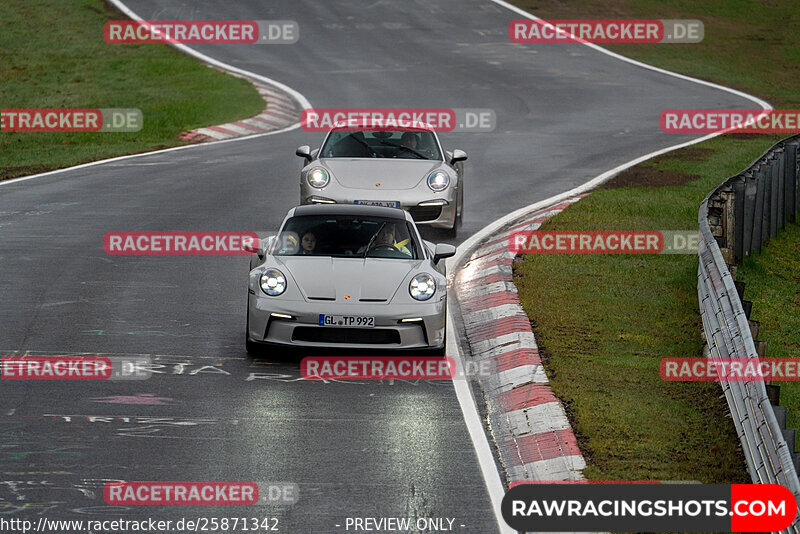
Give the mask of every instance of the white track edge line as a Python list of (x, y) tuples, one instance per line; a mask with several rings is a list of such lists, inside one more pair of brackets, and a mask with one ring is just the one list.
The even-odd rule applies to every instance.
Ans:
[(452, 356), (456, 366), (454, 377), (460, 377), (453, 380), (454, 389), (463, 414), (465, 423), (475, 450), (479, 466), (488, 492), (499, 530), (500, 534), (516, 534), (515, 530), (508, 526), (502, 516), (501, 507), (502, 500), (505, 494), (505, 488), (500, 476), (492, 450), (477, 408), (477, 402), (474, 398), (464, 368), (463, 357), (455, 336), (455, 327), (450, 310), (450, 305), (448, 302), (447, 331), (447, 354)]

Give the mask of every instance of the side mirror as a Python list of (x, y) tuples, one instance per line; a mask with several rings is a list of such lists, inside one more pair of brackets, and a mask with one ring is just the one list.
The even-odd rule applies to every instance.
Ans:
[(450, 244), (443, 243), (435, 245), (433, 263), (437, 265), (440, 260), (454, 256), (456, 252), (456, 247)]
[(266, 251), (270, 249), (273, 245), (277, 239), (277, 235), (269, 235), (264, 239), (260, 240), (258, 249), (257, 254), (260, 260), (264, 259), (266, 255)]
[(305, 145), (298, 147), (296, 150), (296, 155), (300, 157), (302, 157), (309, 161), (312, 159), (310, 146), (306, 145)]
[(243, 244), (244, 250), (257, 254), (259, 260), (264, 260), (266, 254), (266, 250), (269, 249), (275, 238), (275, 236), (268, 236), (267, 238), (256, 241), (249, 241)]
[(242, 246), (243, 250), (252, 253), (258, 253), (259, 248), (260, 240), (256, 240), (248, 238), (247, 240), (243, 239)]
[(450, 160), (450, 164), (454, 164), (460, 161), (464, 161), (468, 159), (467, 153), (462, 150), (456, 149), (454, 149), (453, 154)]

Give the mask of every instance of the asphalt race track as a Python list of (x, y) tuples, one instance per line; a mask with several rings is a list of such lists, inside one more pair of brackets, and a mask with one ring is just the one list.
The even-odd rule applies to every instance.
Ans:
[[(297, 361), (276, 353), (254, 362), (244, 352), (247, 257), (237, 256), (108, 256), (103, 249), (103, 235), (110, 231), (271, 231), (298, 200), (298, 144), (319, 145), (321, 134), (298, 131), (145, 156), (0, 186), (0, 348), (6, 356), (14, 351), (50, 354), (150, 355), (161, 373), (141, 382), (3, 382), (0, 391), (0, 517), (80, 519), (278, 516), (280, 533), (343, 533), (346, 517), (454, 517), (454, 532), (485, 534), (499, 529), (452, 384), (396, 382), (327, 383), (300, 381)], [(631, 65), (580, 45), (510, 44), (506, 25), (518, 15), (487, 0), (344, 1), (203, 1), (135, 0), (126, 4), (144, 19), (296, 20), (300, 25), (300, 41), (293, 45), (197, 45), (196, 50), (232, 65), (279, 81), (302, 93), (315, 107), (492, 108), (498, 117), (495, 132), (441, 134), (447, 149), (460, 148), (468, 152), (465, 219), (459, 242), (505, 213), (567, 190), (633, 158), (693, 138), (659, 131), (659, 111), (668, 108), (753, 108), (753, 103), (734, 95)], [(293, 507), (202, 508), (182, 507), (109, 508), (102, 502), (102, 480), (242, 480), (294, 482), (300, 486), (301, 500)], [(437, 232), (427, 231), (428, 239), (443, 240)]]

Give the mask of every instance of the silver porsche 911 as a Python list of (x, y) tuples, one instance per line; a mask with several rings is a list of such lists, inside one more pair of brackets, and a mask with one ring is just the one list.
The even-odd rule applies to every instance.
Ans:
[(307, 205), (294, 208), (288, 212), (277, 235), (261, 241), (250, 263), (246, 342), (248, 352), (257, 351), (261, 345), (272, 344), (299, 347), (330, 347), (384, 349), (416, 349), (436, 354), (444, 353), (446, 316), (446, 279), (443, 259), (454, 255), (456, 250), (453, 245), (432, 243), (422, 240), (410, 214), (400, 209), (355, 205)]
[(339, 126), (329, 131), (321, 147), (312, 151), (309, 146), (300, 146), (295, 153), (305, 159), (300, 178), (300, 204), (362, 204), (402, 208), (410, 212), (417, 224), (448, 229), (454, 237), (462, 221), (464, 197), (463, 164), (468, 155), (461, 150), (444, 151), (435, 131), (419, 122), (405, 129), (392, 131), (370, 131), (366, 129), (355, 131), (353, 127)]

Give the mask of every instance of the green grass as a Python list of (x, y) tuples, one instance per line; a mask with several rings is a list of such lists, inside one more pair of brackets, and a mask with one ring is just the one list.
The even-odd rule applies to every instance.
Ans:
[[(538, 255), (526, 257), (516, 270), (520, 300), (534, 322), (538, 342), (549, 355), (547, 366), (554, 392), (567, 405), (578, 437), (589, 459), (586, 476), (593, 479), (615, 479), (700, 480), (704, 483), (747, 480), (735, 433), (717, 383), (664, 382), (658, 373), (661, 358), (702, 356), (702, 340), (696, 290), (697, 258), (693, 255), (624, 256), (620, 255)], [(649, 168), (697, 173), (703, 178), (680, 186), (657, 188), (630, 187), (598, 190), (549, 221), (543, 230), (598, 230), (621, 229), (686, 230), (696, 228), (698, 206), (709, 190), (721, 181), (719, 177), (736, 173), (764, 150), (750, 141), (723, 137), (703, 144), (712, 151), (701, 161), (660, 157), (645, 164)]]
[(139, 108), (143, 111), (144, 128), (136, 133), (0, 133), (0, 179), (8, 178), (120, 155), (185, 144), (177, 136), (183, 131), (203, 126), (218, 124), (253, 116), (264, 108), (264, 102), (250, 83), (215, 70), (165, 45), (110, 45), (103, 40), (103, 26), (106, 21), (125, 19), (123, 15), (112, 10), (101, 0), (4, 0), (0, 7), (0, 108)]
[[(527, 256), (515, 269), (521, 301), (531, 318), (538, 341), (548, 355), (546, 364), (555, 394), (564, 401), (589, 464), (585, 474), (592, 479), (647, 479), (698, 480), (705, 482), (749, 482), (737, 438), (717, 383), (665, 382), (658, 376), (661, 358), (701, 356), (703, 344), (696, 292), (697, 260), (695, 255), (665, 256)], [(800, 107), (798, 55), (800, 48), (800, 16), (793, 1), (749, 2), (623, 0), (582, 1), (518, 0), (514, 3), (544, 18), (699, 18), (705, 22), (705, 42), (692, 45), (619, 45), (607, 47), (631, 58), (747, 91), (768, 100), (777, 107)], [(693, 181), (679, 180), (682, 185), (599, 189), (546, 223), (543, 230), (600, 230), (615, 229), (696, 230), (699, 204), (712, 188), (744, 168), (782, 135), (743, 136), (727, 135), (645, 163), (635, 169), (645, 175), (667, 170), (694, 176)], [(781, 343), (786, 355), (795, 355), (798, 342), (798, 282), (791, 273), (791, 261), (798, 262), (798, 232), (795, 228), (744, 265), (741, 279), (748, 281), (747, 297), (755, 301), (753, 316), (762, 320), (761, 338)], [(776, 303), (761, 310), (759, 297)], [(784, 391), (783, 398), (796, 404), (797, 397)], [(779, 283), (786, 277), (794, 283)]]
[(572, 0), (515, 0), (513, 3), (544, 19), (627, 18), (672, 19), (699, 19), (704, 22), (705, 34), (702, 43), (688, 44), (640, 44), (600, 45), (617, 53), (664, 68), (746, 91), (767, 100), (775, 107), (800, 107), (800, 93), (797, 89), (800, 76), (800, 48), (797, 44), (800, 27), (800, 13), (794, 0), (772, 0), (768, 1), (738, 0)]
[[(800, 270), (800, 228), (792, 224), (787, 224), (786, 229), (764, 247), (761, 253), (746, 258), (739, 270), (737, 279), (746, 283), (745, 298), (753, 301), (752, 319), (760, 322), (759, 339), (767, 342), (767, 357), (800, 357)], [(780, 404), (788, 407), (788, 427), (800, 428), (800, 389), (797, 382), (782, 382), (773, 382), (780, 385)]]

